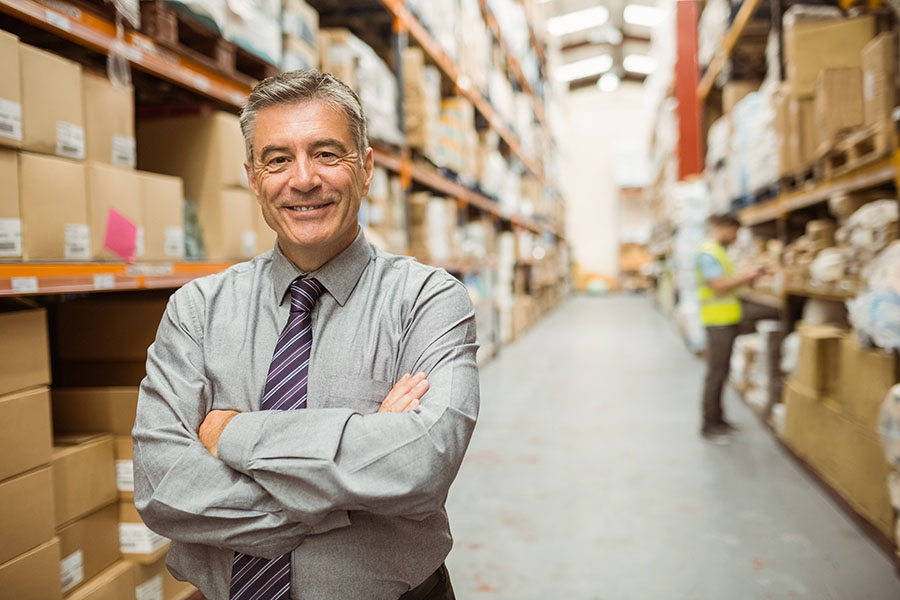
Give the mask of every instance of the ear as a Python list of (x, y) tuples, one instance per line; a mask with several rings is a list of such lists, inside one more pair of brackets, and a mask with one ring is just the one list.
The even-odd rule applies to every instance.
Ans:
[(374, 153), (372, 147), (367, 147), (363, 165), (364, 169), (365, 177), (364, 183), (363, 196), (368, 194), (370, 185), (374, 175)]

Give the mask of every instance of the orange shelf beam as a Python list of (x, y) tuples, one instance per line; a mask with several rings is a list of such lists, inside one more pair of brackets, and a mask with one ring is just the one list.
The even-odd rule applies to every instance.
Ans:
[(709, 94), (714, 84), (716, 78), (724, 66), (726, 60), (731, 54), (751, 19), (761, 4), (761, 0), (745, 0), (737, 14), (732, 25), (724, 36), (722, 46), (711, 61), (697, 89), (697, 96), (699, 101), (704, 101)]

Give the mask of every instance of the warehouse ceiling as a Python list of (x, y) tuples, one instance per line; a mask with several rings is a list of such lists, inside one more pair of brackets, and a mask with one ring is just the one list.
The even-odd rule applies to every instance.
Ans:
[(596, 85), (607, 91), (613, 91), (621, 80), (642, 82), (654, 66), (649, 55), (652, 24), (659, 17), (655, 2), (644, 0), (539, 0), (547, 24), (548, 44), (557, 51), (555, 77), (569, 85), (570, 90)]

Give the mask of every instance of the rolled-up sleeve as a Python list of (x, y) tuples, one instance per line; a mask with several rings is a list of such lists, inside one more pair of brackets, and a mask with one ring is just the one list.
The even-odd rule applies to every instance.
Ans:
[(198, 439), (197, 432), (211, 405), (209, 382), (203, 372), (202, 334), (189, 286), (172, 295), (158, 330), (157, 338), (148, 351), (147, 374), (141, 385), (137, 415), (133, 431), (135, 490), (135, 504), (142, 518), (151, 529), (173, 540), (210, 545), (261, 556), (276, 556), (294, 549), (300, 544), (309, 527), (290, 519), (277, 500), (250, 477), (233, 469), (210, 454)]
[(382, 515), (416, 517), (442, 510), (449, 487), (458, 471), (477, 419), (479, 404), (476, 333), (473, 306), (464, 285), (446, 275), (432, 278), (415, 300), (406, 317), (398, 354), (399, 372), (425, 372), (430, 385), (418, 409), (404, 413), (360, 414), (349, 409), (335, 408), (292, 411), (264, 411), (240, 414), (231, 420), (220, 439), (218, 453), (224, 463), (255, 480), (298, 520), (312, 523), (334, 510), (360, 510)]

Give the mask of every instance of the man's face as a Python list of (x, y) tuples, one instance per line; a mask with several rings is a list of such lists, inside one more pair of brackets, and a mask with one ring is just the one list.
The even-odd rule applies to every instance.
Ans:
[(718, 226), (718, 240), (723, 246), (727, 247), (736, 242), (738, 235), (739, 228), (729, 225)]
[(246, 165), (250, 185), (261, 207), (265, 221), (277, 234), (280, 247), (290, 258), (293, 253), (327, 254), (332, 257), (351, 244), (358, 233), (358, 213), (362, 196), (366, 195), (373, 173), (373, 156), (370, 148), (361, 162), (347, 119), (341, 111), (317, 99), (299, 103), (262, 108), (257, 114), (252, 142), (253, 152), (253, 165)]

